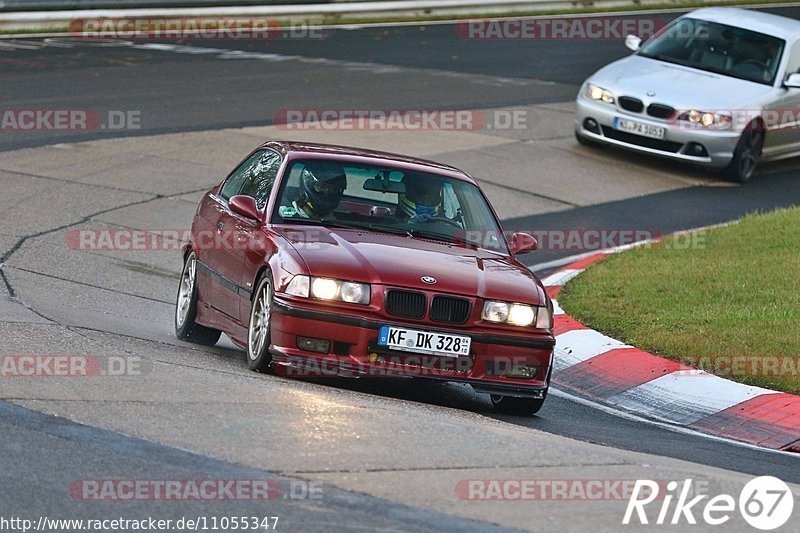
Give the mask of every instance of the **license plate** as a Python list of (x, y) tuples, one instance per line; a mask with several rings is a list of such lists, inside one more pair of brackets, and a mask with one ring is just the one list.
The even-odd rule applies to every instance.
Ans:
[(439, 355), (455, 357), (470, 354), (471, 337), (440, 333), (427, 332), (385, 325), (381, 327), (379, 336), (378, 344), (396, 350), (435, 355)]
[(614, 120), (614, 129), (650, 138), (664, 140), (666, 129), (664, 128), (617, 117)]

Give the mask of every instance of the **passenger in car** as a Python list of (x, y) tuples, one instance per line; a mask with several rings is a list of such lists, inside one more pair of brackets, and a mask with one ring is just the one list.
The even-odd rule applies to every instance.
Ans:
[(411, 223), (424, 222), (431, 218), (443, 216), (443, 198), (441, 182), (426, 175), (407, 173), (402, 180), (405, 187), (405, 193), (398, 195), (398, 204), (396, 215), (398, 219)]

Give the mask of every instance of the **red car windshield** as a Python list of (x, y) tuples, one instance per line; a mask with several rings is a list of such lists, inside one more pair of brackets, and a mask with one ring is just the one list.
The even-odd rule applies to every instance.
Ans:
[(486, 199), (478, 187), (470, 183), (438, 174), (381, 166), (304, 159), (292, 161), (287, 169), (278, 201), (272, 219), (272, 223), (315, 224), (333, 227), (353, 227), (401, 234), (453, 243), (464, 243), (502, 253), (509, 253), (497, 220)]

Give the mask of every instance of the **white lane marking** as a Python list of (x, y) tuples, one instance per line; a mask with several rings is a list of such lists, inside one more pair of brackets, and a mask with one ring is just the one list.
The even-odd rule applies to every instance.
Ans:
[(17, 50), (15, 49), (26, 50), (33, 50), (41, 48), (44, 45), (40, 45), (23, 41), (0, 40), (0, 49)]
[(709, 434), (685, 427), (658, 421), (647, 418), (612, 407), (587, 399), (573, 395), (559, 388), (551, 386), (548, 394), (568, 400), (600, 411), (616, 417), (636, 422), (654, 426), (676, 433), (698, 437), (714, 441), (759, 451), (793, 457), (800, 460), (800, 454), (768, 448), (719, 436)]
[(591, 329), (581, 329), (566, 332), (556, 336), (556, 344), (554, 360), (555, 371), (560, 371), (591, 358), (614, 349), (623, 348), (630, 348), (630, 346)]
[(558, 286), (564, 285), (566, 282), (575, 277), (584, 271), (584, 269), (564, 269), (548, 276), (542, 280), (542, 283), (545, 287)]
[(47, 47), (62, 48), (73, 48), (75, 45), (71, 42), (62, 42), (64, 41), (59, 39), (53, 38), (45, 38), (43, 42), (44, 42)]
[(677, 371), (647, 382), (605, 400), (609, 403), (663, 421), (687, 425), (763, 394), (774, 394), (778, 392), (762, 388), (744, 385), (701, 371), (693, 371), (689, 373), (682, 371)]
[(145, 49), (188, 54), (216, 54), (217, 59), (230, 60), (244, 59), (251, 60), (261, 60), (271, 62), (296, 61), (301, 63), (336, 67), (351, 71), (368, 72), (378, 74), (413, 73), (423, 73), (457, 79), (466, 79), (475, 83), (497, 87), (508, 86), (530, 86), (555, 85), (555, 82), (520, 78), (511, 78), (477, 74), (473, 74), (434, 69), (416, 68), (375, 63), (339, 60), (333, 59), (284, 54), (246, 51), (231, 49), (209, 48), (166, 43), (144, 43), (132, 44), (131, 48)]

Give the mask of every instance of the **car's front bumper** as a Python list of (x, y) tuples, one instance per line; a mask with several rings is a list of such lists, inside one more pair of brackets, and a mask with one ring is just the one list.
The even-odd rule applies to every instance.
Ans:
[[(554, 340), (552, 336), (523, 336), (474, 331), (470, 328), (458, 329), (372, 317), (350, 315), (303, 305), (297, 301), (285, 300), (276, 294), (273, 304), (271, 324), (271, 350), (274, 363), (282, 367), (287, 375), (295, 377), (417, 377), (466, 383), (480, 392), (512, 396), (541, 398), (547, 390), (553, 354)], [(387, 324), (419, 330), (438, 331), (470, 336), (472, 340), (470, 355), (461, 357), (443, 357), (395, 351), (376, 345), (380, 327)], [(328, 354), (298, 348), (297, 337), (307, 337), (331, 342)], [(537, 368), (530, 378), (510, 377), (507, 372), (514, 364)]]
[[(620, 109), (616, 106), (588, 99), (580, 94), (576, 101), (576, 112), (574, 125), (576, 134), (587, 140), (603, 143), (634, 151), (715, 168), (722, 168), (731, 161), (741, 132), (734, 130), (716, 130), (701, 128), (693, 128), (679, 122), (655, 119), (641, 113), (631, 113)], [(667, 129), (663, 141), (650, 139), (641, 136), (614, 130), (614, 121), (616, 117), (627, 119)], [(587, 120), (594, 120), (599, 127), (594, 131), (587, 127)], [(698, 152), (695, 145), (701, 145), (705, 151)]]

